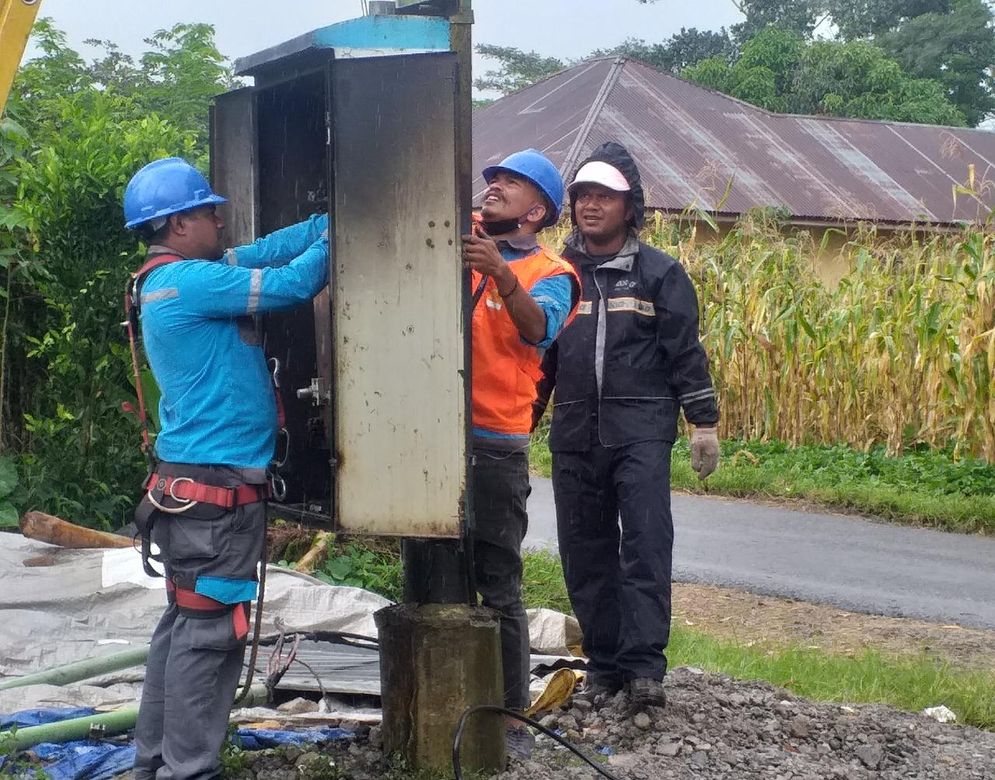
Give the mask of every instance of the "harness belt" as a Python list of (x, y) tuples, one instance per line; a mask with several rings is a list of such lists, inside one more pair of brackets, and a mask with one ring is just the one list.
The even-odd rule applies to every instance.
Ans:
[[(153, 472), (147, 480), (145, 486), (146, 493), (162, 512), (179, 513), (185, 511), (198, 503), (206, 503), (226, 509), (230, 509), (266, 500), (270, 495), (270, 486), (266, 484), (242, 484), (235, 487), (222, 487), (196, 482), (192, 478), (179, 476), (163, 476)], [(167, 496), (184, 504), (178, 508), (165, 508), (156, 500)]]
[(215, 618), (231, 613), (234, 635), (239, 641), (247, 637), (249, 626), (248, 618), (249, 602), (228, 605), (198, 593), (193, 590), (181, 587), (167, 579), (166, 583), (167, 597), (169, 603), (175, 603), (182, 613), (195, 618)]

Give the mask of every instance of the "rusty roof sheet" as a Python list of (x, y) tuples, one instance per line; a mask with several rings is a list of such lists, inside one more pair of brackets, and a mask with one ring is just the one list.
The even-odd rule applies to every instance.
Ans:
[[(473, 148), (475, 171), (499, 161), (508, 153), (532, 146), (545, 152), (567, 178), (597, 145), (615, 139), (631, 152), (641, 171), (648, 207), (676, 212), (692, 206), (721, 215), (736, 215), (756, 207), (784, 207), (797, 221), (840, 222), (863, 220), (891, 223), (927, 222), (941, 224), (983, 218), (995, 203), (995, 193), (983, 191), (983, 203), (964, 195), (954, 196), (954, 186), (966, 183), (972, 163), (979, 182), (995, 176), (995, 133), (979, 130), (876, 121), (775, 114), (627, 59), (599, 58), (572, 67), (541, 82), (474, 111)], [(485, 184), (478, 174), (474, 182), (475, 202), (479, 203)]]

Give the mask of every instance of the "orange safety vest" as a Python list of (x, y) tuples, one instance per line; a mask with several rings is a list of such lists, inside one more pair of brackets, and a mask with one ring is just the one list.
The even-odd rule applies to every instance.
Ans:
[[(532, 405), (537, 396), (536, 384), (541, 376), (539, 349), (524, 342), (509, 314), (493, 279), (489, 278), (472, 315), (472, 420), (473, 426), (504, 434), (528, 435), (531, 429)], [(580, 280), (572, 266), (550, 250), (540, 246), (537, 252), (524, 258), (507, 262), (521, 287), (528, 292), (539, 280), (561, 274), (569, 274), (579, 292)], [(477, 290), (483, 278), (479, 272), (471, 271), (471, 290)], [(574, 316), (579, 295), (575, 295), (568, 321)]]

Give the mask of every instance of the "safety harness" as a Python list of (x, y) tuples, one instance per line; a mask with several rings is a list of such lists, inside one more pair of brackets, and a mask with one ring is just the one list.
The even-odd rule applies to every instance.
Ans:
[[(129, 279), (126, 286), (124, 305), (126, 316), (124, 323), (129, 339), (138, 408), (129, 403), (122, 404), (123, 411), (137, 416), (141, 427), (141, 450), (150, 471), (144, 485), (147, 502), (143, 501), (136, 510), (135, 519), (140, 534), (143, 569), (151, 577), (162, 577), (149, 561), (161, 558), (151, 552), (151, 538), (156, 510), (169, 514), (180, 515), (202, 503), (228, 510), (266, 500), (276, 492), (278, 498), (286, 491), (283, 481), (273, 469), (269, 484), (245, 484), (229, 487), (207, 484), (186, 476), (166, 475), (157, 472), (142, 384), (139, 354), (139, 326), (141, 285), (147, 275), (160, 267), (188, 259), (179, 255), (164, 253), (149, 258)], [(231, 614), (235, 636), (240, 640), (246, 638), (248, 631), (249, 602), (227, 604), (195, 591), (196, 582), (182, 582), (176, 577), (166, 580), (167, 599), (190, 617), (211, 618)], [(284, 410), (279, 391), (279, 363), (275, 361), (272, 367), (279, 429), (289, 449)], [(256, 630), (258, 634), (262, 605), (265, 571), (264, 563), (259, 585)], [(285, 452), (281, 462), (275, 462), (278, 467), (287, 459)]]
[[(197, 482), (188, 477), (164, 476), (157, 474), (141, 377), (139, 350), (140, 290), (145, 277), (152, 271), (169, 264), (188, 260), (180, 255), (165, 253), (150, 257), (129, 279), (126, 286), (124, 305), (126, 318), (123, 324), (128, 334), (138, 407), (136, 410), (130, 402), (122, 403), (122, 409), (138, 418), (141, 428), (141, 450), (148, 466), (148, 475), (145, 485), (146, 494), (155, 508), (167, 513), (181, 514), (201, 502), (228, 509), (261, 501), (273, 496), (281, 501), (286, 491), (285, 483), (277, 470), (287, 462), (290, 445), (285, 411), (280, 390), (280, 362), (275, 358), (269, 359), (277, 414), (277, 430), (278, 452), (271, 465), (269, 486), (246, 484), (233, 488), (218, 487)], [(179, 505), (170, 507), (163, 504), (166, 495)]]

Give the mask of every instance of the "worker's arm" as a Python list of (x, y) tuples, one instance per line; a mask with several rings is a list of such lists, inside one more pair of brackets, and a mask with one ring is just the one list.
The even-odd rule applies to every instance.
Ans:
[(546, 315), (542, 308), (522, 286), (503, 257), (492, 239), (473, 234), (463, 236), (463, 259), (474, 270), (492, 279), (510, 317), (524, 340), (532, 344), (538, 344), (544, 340), (547, 327)]
[(699, 315), (696, 292), (690, 279), (682, 267), (676, 262), (665, 276), (655, 302), (658, 345), (665, 355), (670, 368), (671, 384), (687, 419), (693, 426), (691, 434), (691, 466), (700, 479), (704, 479), (717, 469), (720, 451), (716, 425), (719, 415), (716, 396), (709, 371), (708, 359), (699, 337)]
[(540, 307), (545, 315), (546, 323), (544, 338), (533, 345), (543, 350), (550, 347), (564, 326), (573, 307), (573, 303), (580, 295), (573, 278), (567, 274), (558, 274), (538, 280), (529, 291), (530, 296)]
[(555, 387), (558, 356), (558, 344), (555, 340), (545, 351), (541, 363), (541, 377), (537, 384), (537, 399), (533, 402), (532, 425), (532, 430), (535, 429), (545, 412)]
[(719, 414), (707, 356), (699, 338), (699, 316), (696, 292), (690, 279), (682, 267), (675, 263), (664, 277), (654, 303), (656, 313), (657, 343), (667, 362), (672, 387), (688, 421), (697, 426), (713, 426), (717, 423)]
[(311, 299), (327, 284), (328, 266), (328, 241), (323, 236), (286, 265), (279, 267), (247, 268), (219, 263), (202, 262), (185, 264), (175, 279), (177, 296), (188, 311), (209, 318), (237, 317), (290, 308)]
[(327, 236), (329, 220), (327, 214), (315, 215), (304, 221), (276, 231), (258, 239), (252, 243), (226, 250), (223, 262), (245, 268), (277, 267), (285, 265), (300, 255), (310, 246), (323, 235)]

